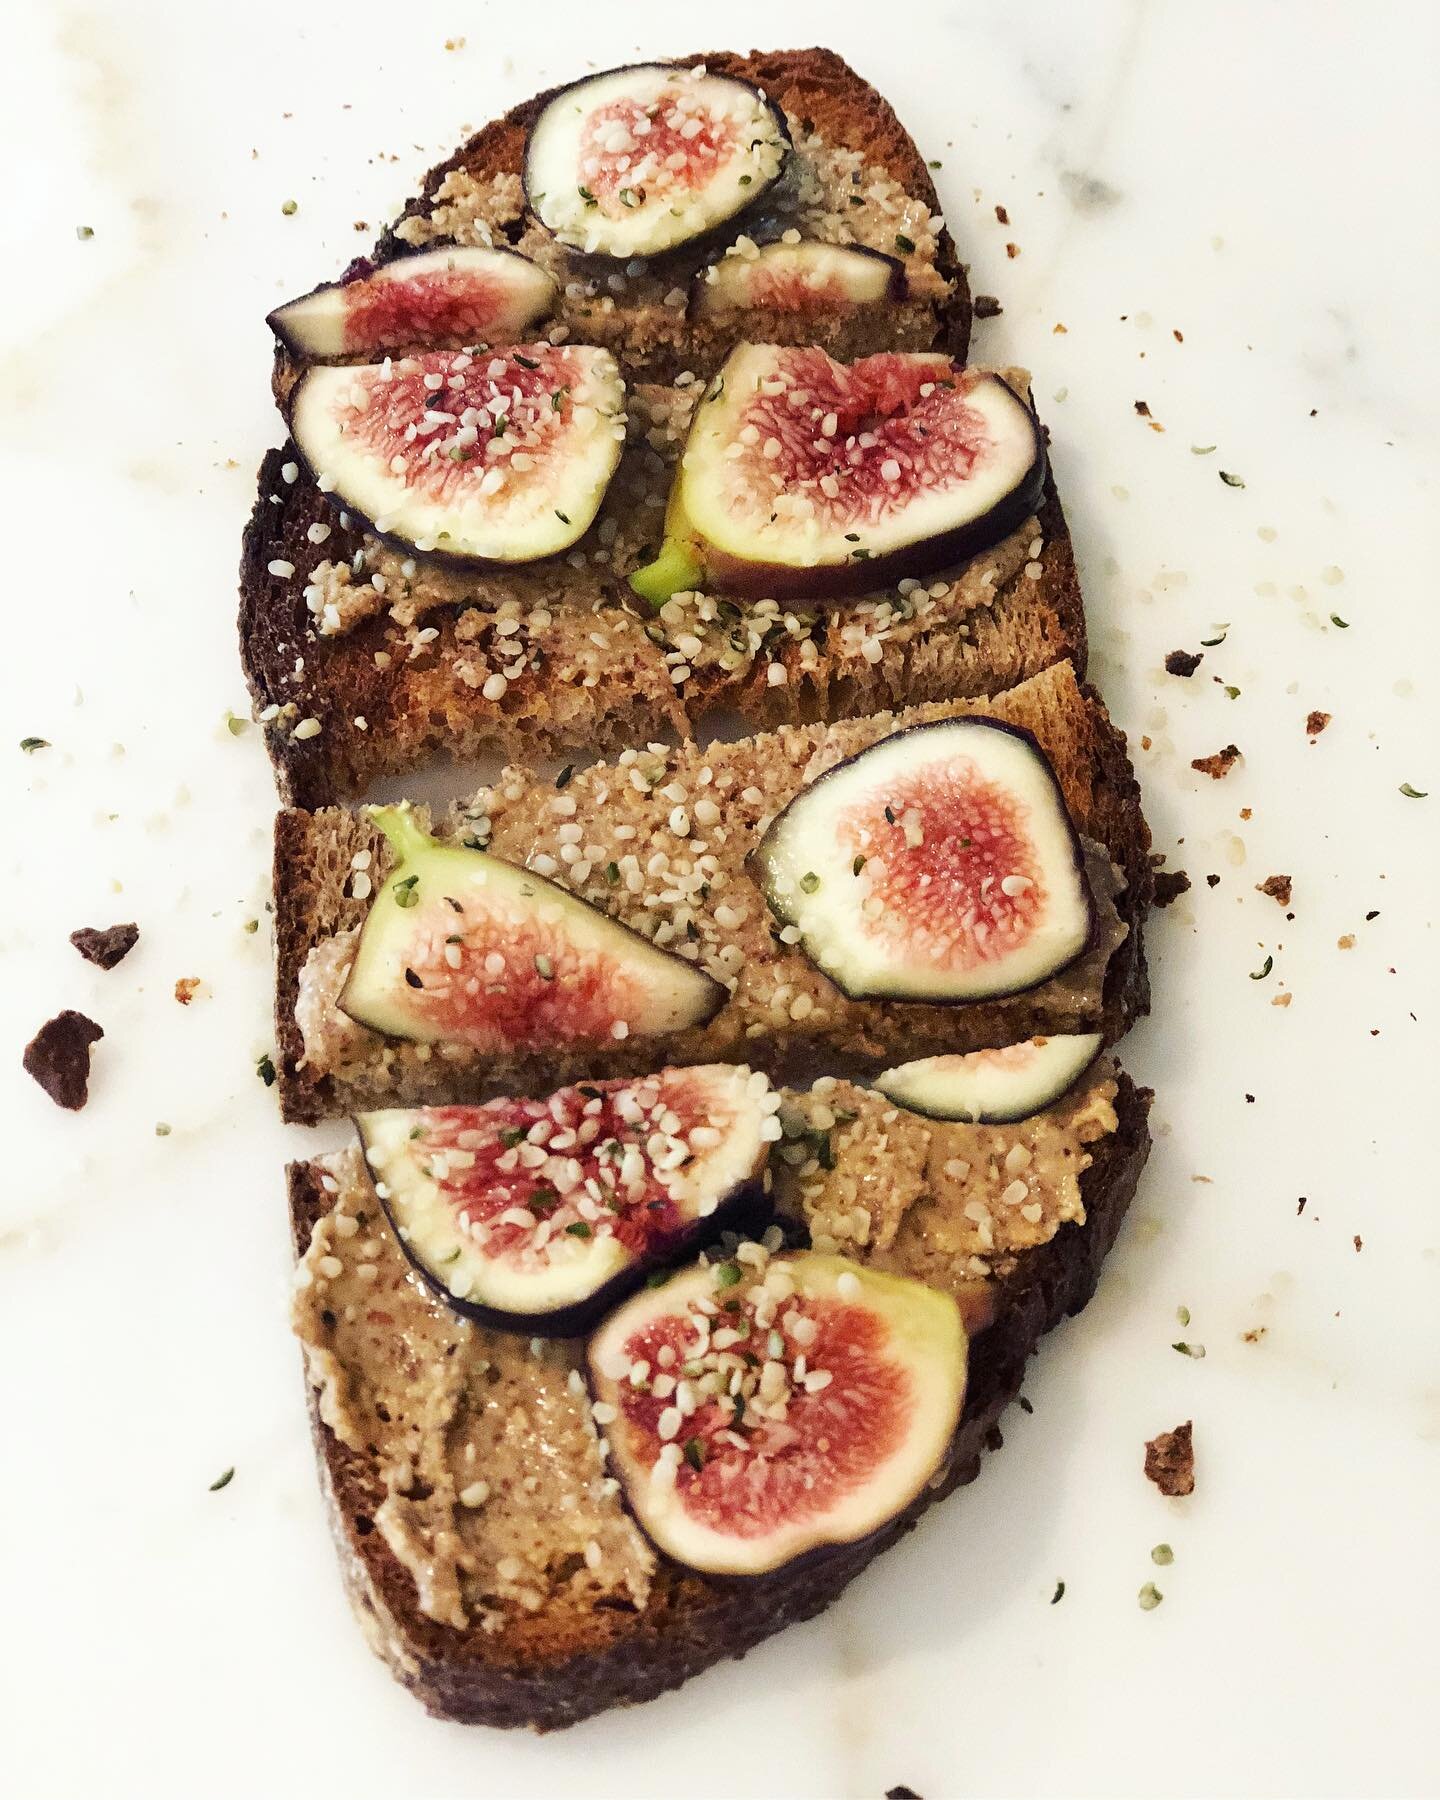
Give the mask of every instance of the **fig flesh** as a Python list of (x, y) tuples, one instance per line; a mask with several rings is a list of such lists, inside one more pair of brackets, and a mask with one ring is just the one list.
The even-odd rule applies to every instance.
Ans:
[(392, 806), (371, 814), (398, 854), (398, 863), (371, 902), (339, 1007), (349, 1018), (384, 1035), (417, 1042), (460, 1044), (491, 1054), (585, 1044), (613, 1047), (617, 1039), (661, 1037), (710, 1019), (728, 997), (725, 988), (694, 965), (661, 949), (560, 886), (486, 852), (436, 840), (422, 831), (406, 809)]
[(614, 358), (602, 348), (541, 343), (478, 351), (434, 351), (377, 364), (309, 367), (296, 384), (289, 401), (291, 434), (320, 487), (384, 536), (415, 550), (456, 562), (523, 563), (559, 553), (574, 544), (591, 525), (620, 457), (624, 435), (624, 385)]
[(355, 279), (325, 284), (273, 311), (267, 321), (278, 338), (298, 357), (321, 360), (399, 350), (516, 342), (553, 307), (558, 287), (552, 277), (527, 257), (509, 249), (454, 246), (395, 259)]
[(543, 1099), (496, 1100), (482, 1106), (384, 1110), (362, 1114), (356, 1122), (376, 1192), (405, 1252), (422, 1277), (460, 1314), (494, 1328), (544, 1336), (577, 1336), (640, 1284), (651, 1270), (692, 1256), (724, 1231), (762, 1230), (770, 1214), (765, 1168), (769, 1146), (766, 1126), (780, 1100), (764, 1075), (739, 1066), (713, 1065), (664, 1071), (638, 1080), (600, 1082), (564, 1088)]
[(903, 265), (898, 260), (864, 246), (810, 240), (797, 243), (773, 242), (748, 255), (726, 254), (699, 272), (691, 283), (690, 310), (694, 318), (709, 318), (738, 309), (763, 309), (787, 313), (806, 313), (900, 301), (908, 290)]
[(986, 1124), (1015, 1122), (1044, 1110), (1070, 1091), (1092, 1066), (1102, 1047), (1102, 1035), (1094, 1033), (1040, 1037), (1010, 1045), (963, 1054), (930, 1056), (889, 1069), (875, 1079), (876, 1088), (905, 1109), (936, 1120)]
[(967, 717), (908, 727), (822, 773), (778, 814), (754, 853), (756, 876), (777, 919), (799, 928), (802, 952), (849, 998), (961, 1004), (1021, 992), (1038, 985), (1086, 951), (1092, 932), (1093, 903), (1084, 872), (1083, 852), (1051, 766), (1031, 734), (990, 719)]
[(808, 1554), (867, 1538), (902, 1513), (943, 1465), (960, 1417), (966, 1382), (966, 1339), (958, 1307), (950, 1297), (920, 1283), (860, 1267), (842, 1258), (809, 1252), (772, 1256), (753, 1244), (740, 1246), (735, 1260), (694, 1267), (638, 1294), (597, 1329), (587, 1349), (596, 1421), (608, 1440), (629, 1507), (660, 1551), (706, 1574), (761, 1575)]
[(668, 598), (677, 577), (715, 594), (786, 599), (854, 597), (958, 563), (1000, 542), (1035, 512), (1043, 493), (1046, 455), (1037, 423), (1028, 406), (996, 374), (967, 369), (935, 353), (883, 353), (842, 365), (818, 347), (741, 344), (731, 354), (697, 406), (671, 492), (661, 557), (630, 578), (635, 591), (654, 604)]
[(785, 169), (791, 145), (783, 113), (750, 83), (676, 65), (643, 64), (609, 70), (563, 87), (549, 100), (532, 125), (525, 150), (524, 183), (531, 212), (556, 239), (586, 254), (621, 259), (655, 256), (734, 225), (770, 191)]

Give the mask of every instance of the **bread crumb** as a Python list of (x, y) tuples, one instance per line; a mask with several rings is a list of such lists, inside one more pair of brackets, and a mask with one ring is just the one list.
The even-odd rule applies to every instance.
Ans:
[(1203, 660), (1203, 652), (1190, 652), (1177, 648), (1166, 655), (1164, 665), (1166, 672), (1172, 675), (1187, 678), (1193, 674)]
[(1312, 740), (1320, 735), (1331, 721), (1332, 715), (1326, 712), (1318, 710), (1311, 710), (1307, 716), (1306, 723), (1306, 733)]
[(1287, 873), (1268, 876), (1262, 883), (1257, 884), (1256, 890), (1272, 898), (1283, 908), (1290, 906), (1292, 893), (1292, 879)]
[(1157, 872), (1154, 882), (1153, 903), (1156, 908), (1163, 908), (1168, 906), (1190, 889), (1191, 883), (1187, 873), (1182, 870)]
[(1217, 780), (1224, 779), (1229, 773), (1235, 762), (1240, 759), (1241, 753), (1235, 744), (1229, 744), (1220, 751), (1209, 756), (1193, 759), (1191, 764), (1192, 768)]
[(1174, 1497), (1188, 1495), (1194, 1491), (1193, 1421), (1187, 1421), (1170, 1432), (1163, 1432), (1145, 1445), (1144, 1475), (1167, 1496)]
[(188, 1007), (201, 985), (201, 978), (179, 978), (174, 985), (174, 998), (180, 1004)]

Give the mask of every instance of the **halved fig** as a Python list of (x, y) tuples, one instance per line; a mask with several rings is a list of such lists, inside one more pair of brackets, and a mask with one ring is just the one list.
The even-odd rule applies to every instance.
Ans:
[(963, 1054), (941, 1054), (909, 1062), (883, 1072), (874, 1080), (877, 1089), (909, 1111), (937, 1120), (976, 1123), (1005, 1123), (1027, 1118), (1047, 1108), (1072, 1089), (1094, 1062), (1102, 1046), (1102, 1035), (1096, 1033), (1039, 1037), (1019, 1043)]
[(907, 728), (822, 773), (781, 810), (755, 851), (757, 878), (776, 917), (799, 929), (802, 951), (849, 997), (959, 1004), (1032, 989), (1083, 953), (1091, 937), (1093, 910), (1080, 844), (1051, 766), (1030, 733), (987, 718), (958, 718)]
[(534, 215), (559, 241), (591, 255), (625, 259), (654, 256), (733, 225), (772, 188), (785, 168), (791, 142), (782, 112), (750, 83), (675, 65), (643, 64), (609, 70), (559, 89), (535, 119), (527, 142), (524, 170), (525, 193)]
[(764, 309), (787, 313), (807, 313), (899, 301), (908, 289), (903, 263), (869, 247), (810, 240), (796, 243), (771, 242), (749, 256), (729, 253), (698, 272), (691, 284), (690, 310), (693, 317), (706, 318), (738, 309)]
[(371, 814), (398, 854), (398, 864), (373, 899), (338, 1006), (349, 1018), (386, 1035), (418, 1042), (463, 1044), (488, 1053), (587, 1044), (612, 1045), (618, 1038), (664, 1036), (710, 1019), (728, 997), (723, 986), (692, 964), (661, 949), (569, 892), (521, 867), (481, 851), (438, 841), (422, 831), (406, 808), (388, 807)]
[(737, 345), (697, 407), (671, 492), (661, 556), (630, 578), (633, 589), (654, 604), (685, 588), (741, 596), (824, 599), (858, 595), (959, 562), (1002, 540), (1036, 510), (1043, 493), (1046, 454), (1031, 410), (998, 375), (966, 369), (940, 353), (883, 353), (842, 365), (818, 347)]
[(536, 344), (485, 351), (436, 351), (378, 364), (309, 367), (289, 397), (290, 424), (296, 445), (321, 486), (381, 534), (420, 551), (463, 562), (524, 563), (564, 551), (581, 537), (595, 517), (620, 456), (624, 434), (624, 384), (610, 352), (589, 346)]
[(399, 349), (514, 342), (553, 307), (558, 287), (553, 278), (530, 259), (511, 249), (454, 246), (398, 258), (350, 280), (325, 284), (273, 311), (266, 321), (279, 339), (298, 357), (320, 359), (379, 353)]
[(839, 1257), (804, 1252), (767, 1258), (759, 1245), (743, 1245), (734, 1260), (687, 1270), (637, 1295), (597, 1330), (587, 1351), (596, 1413), (632, 1512), (660, 1551), (706, 1573), (752, 1577), (811, 1553), (865, 1539), (902, 1513), (942, 1466), (956, 1429), (965, 1393), (967, 1344), (959, 1310), (950, 1297), (914, 1281), (859, 1267)]
[(764, 1075), (741, 1067), (715, 1065), (669, 1070), (637, 1080), (599, 1082), (564, 1088), (543, 1099), (503, 1099), (485, 1105), (375, 1111), (355, 1120), (378, 1196), (407, 1256), (427, 1282), (458, 1312), (480, 1323), (532, 1335), (569, 1336), (581, 1333), (656, 1268), (692, 1256), (724, 1231), (762, 1230), (771, 1212), (764, 1170), (779, 1097)]

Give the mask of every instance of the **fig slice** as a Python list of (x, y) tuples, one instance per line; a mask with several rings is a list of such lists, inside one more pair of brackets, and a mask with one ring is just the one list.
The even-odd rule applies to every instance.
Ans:
[(635, 592), (655, 604), (684, 587), (743, 597), (831, 599), (856, 596), (957, 564), (1002, 540), (1033, 514), (1043, 497), (1045, 449), (1033, 412), (998, 375), (965, 368), (942, 354), (886, 352), (843, 365), (818, 347), (741, 344), (734, 349), (696, 408), (671, 492), (661, 556), (630, 578)]
[(436, 840), (422, 831), (406, 808), (387, 806), (370, 814), (398, 854), (398, 863), (371, 903), (338, 1007), (347, 1017), (385, 1035), (423, 1043), (463, 1044), (489, 1054), (584, 1044), (613, 1047), (617, 1039), (662, 1037), (710, 1019), (727, 1000), (726, 988), (693, 964), (667, 952), (563, 888), (486, 852)]
[(823, 772), (778, 814), (754, 853), (756, 876), (776, 917), (799, 929), (802, 952), (849, 998), (955, 1003), (993, 998), (1033, 988), (1085, 952), (1092, 933), (1093, 903), (1084, 873), (1083, 852), (1051, 766), (1030, 733), (991, 719), (966, 717), (909, 727)]
[(750, 83), (675, 65), (651, 63), (613, 69), (585, 78), (555, 92), (531, 125), (525, 153), (524, 184), (531, 211), (559, 242), (588, 254), (623, 259), (655, 256), (733, 225), (771, 190), (786, 167), (791, 141), (782, 111)]
[(558, 287), (553, 278), (530, 259), (511, 249), (452, 246), (398, 258), (351, 279), (323, 285), (273, 311), (266, 319), (275, 335), (298, 357), (320, 360), (406, 349), (514, 342), (553, 307)]
[(1038, 1037), (1010, 1045), (963, 1054), (942, 1054), (912, 1061), (885, 1071), (875, 1079), (875, 1088), (907, 1110), (936, 1120), (975, 1123), (1010, 1123), (1039, 1113), (1069, 1092), (1093, 1064), (1103, 1044), (1101, 1033)]
[(677, 1561), (707, 1574), (760, 1575), (808, 1554), (867, 1538), (902, 1513), (943, 1465), (958, 1423), (965, 1391), (967, 1343), (959, 1311), (951, 1297), (912, 1280), (859, 1267), (843, 1258), (806, 1252), (768, 1257), (760, 1245), (740, 1245), (736, 1260), (695, 1267), (638, 1294), (596, 1330), (587, 1353), (596, 1413), (632, 1513), (659, 1549)]
[(434, 351), (377, 364), (309, 367), (296, 384), (288, 405), (295, 444), (321, 487), (386, 538), (455, 562), (522, 563), (553, 555), (576, 543), (593, 521), (620, 456), (624, 434), (624, 385), (612, 355), (594, 347), (539, 343), (486, 351)]
[(765, 309), (784, 313), (801, 314), (900, 301), (908, 290), (903, 263), (869, 247), (809, 240), (796, 243), (771, 242), (749, 255), (728, 253), (698, 272), (691, 284), (690, 311), (693, 318), (709, 318), (739, 309)]
[(356, 1124), (378, 1197), (406, 1254), (419, 1273), (457, 1312), (483, 1325), (540, 1336), (576, 1336), (642, 1283), (649, 1271), (692, 1256), (724, 1231), (762, 1230), (770, 1217), (766, 1163), (779, 1097), (764, 1075), (739, 1066), (713, 1065), (667, 1070), (636, 1080), (612, 1080), (563, 1088), (543, 1099), (496, 1099), (484, 1105), (374, 1111), (357, 1116)]

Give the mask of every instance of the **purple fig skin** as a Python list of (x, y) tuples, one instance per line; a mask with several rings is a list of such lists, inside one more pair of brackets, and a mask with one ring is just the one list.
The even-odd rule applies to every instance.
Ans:
[[(746, 220), (763, 210), (763, 205), (787, 177), (793, 152), (793, 142), (783, 110), (754, 84), (727, 74), (717, 78), (752, 91), (772, 117), (785, 150), (775, 177), (725, 218), (693, 236), (643, 259), (652, 266), (670, 266), (678, 257), (688, 261), (722, 241), (732, 242)], [(527, 205), (526, 218), (554, 237), (534, 206), (531, 173), (531, 150), (536, 128), (551, 105), (573, 90), (606, 76), (634, 71), (662, 70), (680, 75), (687, 72), (687, 66), (659, 61), (625, 65), (594, 72), (553, 90), (545, 97), (546, 105), (527, 134), (522, 170), (522, 182)], [(608, 266), (629, 261), (635, 253), (583, 252), (570, 244), (561, 245), (577, 262)]]
[[(1086, 872), (1084, 850), (1054, 769), (1034, 735), (1024, 728), (994, 719), (973, 720), (1022, 741), (1030, 750), (1038, 770), (1049, 783), (1065, 823), (1074, 865), (1086, 902), (1086, 937), (1074, 954), (1039, 978), (1004, 990), (989, 990), (977, 999), (961, 996), (918, 995), (913, 1003), (944, 1008), (990, 1003), (1034, 991), (1085, 957), (1098, 941), (1098, 916)], [(784, 925), (797, 922), (776, 903), (765, 885), (762, 858), (766, 846), (789, 810), (832, 776), (854, 763), (867, 752), (862, 750), (827, 769), (804, 788), (781, 810), (746, 861), (747, 870), (765, 895), (768, 910)], [(850, 992), (834, 972), (811, 965), (846, 998), (872, 1004), (910, 1004), (897, 994), (883, 998)], [(937, 720), (908, 727), (891, 736), (909, 738), (950, 728), (955, 720)], [(802, 942), (795, 947), (808, 956)]]
[[(873, 1527), (854, 1539), (817, 1545), (770, 1569), (752, 1572), (706, 1569), (703, 1577), (717, 1586), (734, 1590), (758, 1591), (767, 1582), (803, 1569), (818, 1566), (838, 1556), (851, 1554), (885, 1533), (904, 1516), (923, 1507), (928, 1488), (938, 1472), (947, 1469), (963, 1418), (968, 1379), (961, 1395), (960, 1413), (950, 1445), (936, 1464), (919, 1496), (877, 1521)], [(628, 1485), (621, 1480), (617, 1499), (639, 1532), (662, 1562), (678, 1568), (689, 1568), (655, 1542), (630, 1502)], [(582, 1371), (590, 1404), (600, 1399), (588, 1355), (582, 1359)], [(618, 1461), (620, 1452), (611, 1451)]]
[[(282, 315), (290, 306), (321, 293), (350, 286), (370, 278), (383, 267), (389, 268), (414, 256), (428, 255), (447, 248), (460, 248), (451, 240), (437, 240), (420, 247), (406, 246), (397, 254), (382, 257), (362, 256), (353, 259), (337, 280), (320, 283), (306, 293), (292, 297), (266, 316), (266, 323), (280, 344), (296, 360), (306, 365), (329, 360), (317, 358), (303, 348), (289, 330)], [(489, 247), (498, 253), (508, 254), (528, 263), (534, 260), (506, 245), (499, 244)], [(414, 349), (425, 349), (437, 347), (417, 341)], [(370, 354), (362, 349), (355, 352), (358, 357)], [(392, 355), (405, 353), (391, 350)]]
[(362, 1156), (366, 1177), (400, 1248), (414, 1270), (444, 1304), (473, 1324), (509, 1334), (552, 1339), (581, 1338), (609, 1312), (639, 1289), (656, 1270), (673, 1268), (689, 1261), (728, 1230), (751, 1237), (763, 1231), (773, 1216), (773, 1202), (766, 1189), (763, 1171), (732, 1189), (709, 1215), (691, 1221), (687, 1229), (672, 1239), (664, 1254), (641, 1254), (593, 1292), (567, 1305), (532, 1314), (514, 1313), (455, 1297), (403, 1236), (388, 1200), (377, 1192), (368, 1162)]
[[(897, 304), (909, 296), (908, 280), (903, 261), (862, 244), (831, 244), (824, 240), (807, 240), (824, 249), (834, 249), (869, 258), (887, 265), (890, 271), (887, 289), (878, 300), (867, 304)], [(687, 317), (693, 321), (698, 315), (708, 270), (716, 263), (712, 258), (696, 271), (690, 282), (687, 303)], [(736, 308), (737, 314), (759, 309), (742, 308)], [(761, 244), (762, 250), (778, 237)], [(803, 243), (794, 248), (805, 248)]]
[(952, 530), (880, 556), (813, 568), (738, 559), (707, 544), (701, 546), (707, 592), (740, 598), (767, 598), (794, 602), (850, 599), (875, 594), (906, 578), (922, 578), (967, 561), (1002, 541), (1039, 510), (1045, 488), (1047, 457), (1044, 439), (1035, 412), (1016, 395), (1031, 421), (1034, 455), (1021, 480), (988, 512)]

